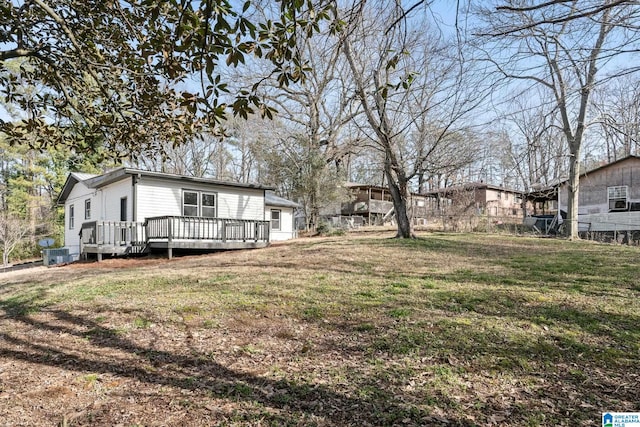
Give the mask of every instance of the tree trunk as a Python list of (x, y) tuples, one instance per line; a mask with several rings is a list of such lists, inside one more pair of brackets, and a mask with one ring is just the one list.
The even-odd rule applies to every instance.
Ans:
[(384, 170), (388, 181), (388, 186), (392, 198), (397, 224), (397, 231), (396, 238), (415, 238), (413, 227), (412, 214), (412, 210), (410, 194), (406, 180), (401, 179), (395, 179), (390, 170)]
[(309, 226), (308, 226), (310, 231), (316, 231), (318, 228), (320, 215), (319, 214), (319, 207), (317, 203), (317, 200), (315, 196), (312, 196), (311, 199), (310, 213)]
[(580, 150), (576, 150), (578, 151), (573, 153), (570, 163), (570, 168), (568, 184), (567, 218), (567, 222), (565, 230), (566, 235), (572, 240), (578, 239), (578, 222), (579, 190), (580, 165), (579, 160)]

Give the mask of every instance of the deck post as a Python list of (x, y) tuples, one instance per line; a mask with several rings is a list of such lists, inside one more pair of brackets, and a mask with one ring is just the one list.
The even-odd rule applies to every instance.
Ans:
[(102, 254), (103, 253), (99, 252), (97, 254), (97, 262), (101, 262), (102, 260)]
[(172, 246), (173, 224), (173, 217), (167, 217), (167, 243), (168, 259), (172, 259)]
[(222, 228), (221, 226), (222, 232), (222, 241), (225, 242), (226, 242), (226, 222), (223, 218), (222, 221)]
[(79, 259), (84, 260), (86, 260), (85, 255), (84, 253), (83, 255), (83, 241), (82, 230), (80, 231), (79, 246)]

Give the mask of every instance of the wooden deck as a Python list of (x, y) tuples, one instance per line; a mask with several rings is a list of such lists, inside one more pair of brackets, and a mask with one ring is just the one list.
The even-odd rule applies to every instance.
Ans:
[(94, 221), (83, 223), (81, 228), (80, 245), (80, 251), (82, 256), (86, 258), (87, 254), (97, 254), (98, 260), (102, 260), (102, 254), (121, 255), (139, 254), (145, 252), (145, 233), (144, 224), (136, 222), (112, 221)]
[(258, 248), (269, 245), (270, 221), (174, 216), (150, 217), (145, 222), (97, 221), (83, 223), (81, 231), (81, 252), (83, 256), (96, 253), (100, 262), (103, 254), (120, 256), (145, 253), (153, 249), (165, 249), (170, 259), (173, 255), (173, 249), (222, 250)]
[(148, 218), (145, 225), (148, 247), (167, 249), (169, 258), (172, 258), (172, 249), (191, 249), (214, 250), (259, 248), (267, 246), (269, 242), (269, 221), (243, 220), (215, 218), (172, 216)]

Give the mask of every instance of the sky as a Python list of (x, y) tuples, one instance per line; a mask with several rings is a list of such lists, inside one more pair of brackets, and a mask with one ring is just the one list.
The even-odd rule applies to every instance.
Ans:
[(7, 121), (11, 119), (6, 110), (3, 106), (0, 105), (0, 120)]

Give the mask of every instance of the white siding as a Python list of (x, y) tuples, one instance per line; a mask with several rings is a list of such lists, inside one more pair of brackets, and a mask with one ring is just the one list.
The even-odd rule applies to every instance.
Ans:
[(132, 181), (131, 177), (127, 177), (127, 178), (100, 188), (98, 191), (102, 201), (101, 206), (100, 217), (97, 219), (108, 221), (120, 221), (120, 198), (127, 197), (127, 221), (133, 221), (132, 212)]
[(296, 231), (294, 227), (294, 214), (292, 208), (269, 206), (265, 206), (265, 220), (271, 220), (271, 210), (281, 210), (280, 226), (280, 230), (270, 230), (270, 241), (279, 241), (292, 239), (296, 237)]
[[(79, 235), (83, 221), (84, 222), (95, 220), (100, 207), (99, 199), (94, 189), (88, 188), (79, 181), (72, 189), (65, 202), (64, 247), (69, 249), (69, 254), (73, 256), (78, 256), (80, 251), (80, 242)], [(91, 199), (91, 217), (85, 220), (85, 200)], [(70, 216), (69, 218), (70, 208), (73, 204), (74, 208), (74, 226), (70, 230), (69, 226)]]
[(194, 182), (152, 178), (143, 176), (139, 179), (136, 189), (137, 197), (136, 220), (141, 222), (150, 217), (169, 215), (182, 216), (182, 190), (188, 190), (199, 191), (217, 194), (216, 201), (216, 217), (225, 218), (256, 220), (264, 220), (264, 191), (259, 189), (243, 188)]

